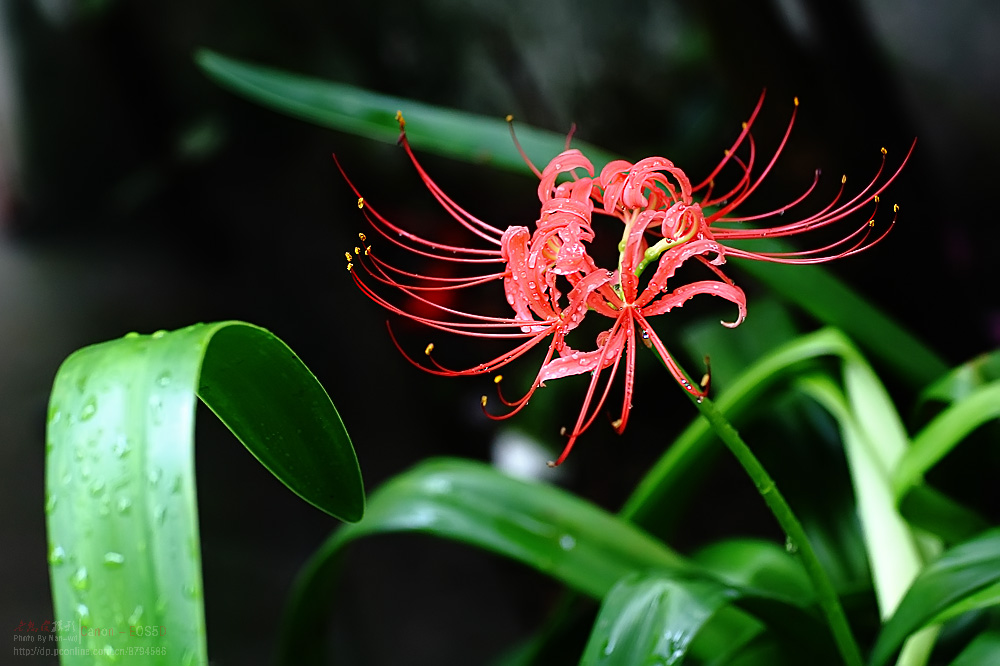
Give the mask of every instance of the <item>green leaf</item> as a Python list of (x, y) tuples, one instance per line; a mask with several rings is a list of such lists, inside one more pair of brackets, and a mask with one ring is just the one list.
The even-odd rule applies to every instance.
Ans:
[(617, 583), (605, 597), (583, 655), (580, 666), (631, 666), (639, 664), (676, 664), (683, 660), (696, 633), (718, 610), (739, 596), (737, 591), (713, 581), (669, 578), (657, 573), (633, 573)]
[(950, 666), (980, 666), (1000, 663), (1000, 629), (992, 628), (984, 631), (974, 638), (956, 659), (952, 661)]
[(977, 387), (943, 411), (917, 434), (911, 447), (899, 463), (893, 483), (897, 499), (901, 504), (907, 493), (923, 481), (923, 475), (964, 439), (970, 433), (985, 422), (1000, 416), (1000, 380)]
[[(78, 350), (59, 368), (52, 391), (47, 427), (46, 498), (51, 586), (58, 626), (82, 635), (80, 647), (111, 655), (116, 648), (145, 649), (144, 664), (207, 664), (192, 438), (197, 394), (201, 397), (255, 456), (291, 490), (321, 510), (346, 520), (359, 520), (364, 510), (364, 494), (356, 457), (339, 416), (322, 386), (288, 347), (266, 330), (238, 322), (221, 322), (143, 336), (135, 335)], [(69, 654), (62, 663), (93, 663), (93, 657)]]
[[(322, 126), (387, 143), (397, 143), (400, 131), (395, 117), (398, 109), (407, 120), (407, 137), (414, 148), (475, 163), (487, 164), (506, 170), (530, 174), (529, 169), (515, 147), (506, 121), (500, 115), (494, 119), (373, 92), (352, 86), (246, 63), (203, 49), (196, 54), (196, 61), (211, 78), (227, 89), (271, 109)], [(566, 135), (535, 128), (518, 122), (517, 137), (529, 157), (543, 165), (565, 149)], [(572, 145), (584, 151), (597, 166), (615, 159), (610, 154), (575, 139)]]
[(977, 388), (1000, 379), (1000, 350), (996, 350), (990, 353), (981, 355), (955, 368), (922, 391), (919, 403), (936, 402), (951, 403), (962, 399), (970, 394)]
[(918, 576), (902, 600), (896, 612), (884, 626), (873, 649), (870, 666), (881, 666), (889, 661), (908, 636), (928, 625), (957, 605), (967, 603), (967, 599), (1000, 582), (1000, 528), (994, 528), (973, 539), (948, 550), (937, 560), (926, 567)]
[(892, 491), (888, 465), (893, 457), (897, 458), (908, 442), (894, 408), (874, 374), (858, 358), (845, 362), (848, 388), (852, 394), (850, 400), (826, 376), (800, 379), (802, 389), (828, 410), (840, 426), (860, 518), (880, 612), (883, 618), (891, 615), (921, 567), (922, 559), (912, 532), (897, 510)]
[(285, 619), (286, 630), (281, 651), (285, 664), (323, 663), (319, 651), (323, 640), (302, 641), (302, 636), (320, 637), (329, 610), (330, 592), (339, 570), (339, 554), (346, 544), (369, 535), (394, 532), (419, 532), (466, 543), (512, 558), (545, 573), (592, 597), (600, 598), (621, 578), (631, 571), (650, 568), (687, 569), (691, 566), (679, 555), (630, 524), (557, 487), (509, 478), (486, 465), (462, 460), (442, 459), (426, 461), (386, 482), (370, 495), (364, 521), (338, 529), (307, 563), (299, 577)]
[(787, 551), (772, 542), (755, 539), (733, 539), (714, 543), (700, 550), (692, 556), (692, 562), (703, 567), (728, 584), (761, 595), (767, 595), (775, 599), (781, 599), (792, 605), (803, 606), (812, 604), (815, 599), (815, 591), (800, 561), (792, 557)]
[[(788, 265), (758, 261), (733, 260), (734, 266), (758, 279), (820, 321), (840, 329), (870, 355), (881, 360), (899, 376), (919, 388), (937, 379), (949, 369), (942, 358), (892, 318), (888, 316), (825, 268), (815, 265)], [(744, 246), (757, 251), (788, 251), (792, 245), (772, 239), (760, 239)]]

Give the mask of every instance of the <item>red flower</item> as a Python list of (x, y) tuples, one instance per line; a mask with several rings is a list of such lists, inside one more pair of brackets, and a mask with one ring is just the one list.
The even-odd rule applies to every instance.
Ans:
[[(880, 197), (910, 156), (884, 181), (885, 149), (880, 170), (862, 191), (841, 204), (845, 180), (835, 198), (817, 213), (795, 221), (762, 229), (725, 225), (776, 218), (804, 201), (818, 184), (818, 172), (806, 192), (784, 207), (766, 214), (739, 216), (733, 214), (763, 181), (785, 146), (795, 118), (794, 112), (779, 146), (761, 172), (755, 175), (756, 147), (749, 130), (763, 102), (763, 96), (724, 159), (701, 184), (693, 186), (685, 173), (663, 157), (649, 157), (633, 164), (620, 160), (607, 164), (596, 178), (592, 163), (578, 150), (567, 148), (540, 172), (524, 157), (539, 178), (540, 215), (532, 229), (522, 225), (499, 229), (471, 215), (440, 190), (416, 159), (407, 140), (401, 114), (397, 114), (401, 129), (400, 141), (428, 189), (455, 221), (482, 242), (483, 248), (470, 248), (434, 241), (394, 225), (370, 206), (348, 180), (374, 230), (388, 241), (422, 257), (463, 267), (470, 275), (444, 277), (403, 270), (382, 261), (368, 245), (346, 256), (354, 281), (365, 294), (391, 312), (426, 326), (458, 335), (512, 340), (518, 343), (506, 353), (469, 369), (450, 369), (437, 362), (428, 344), (425, 364), (402, 352), (410, 362), (432, 373), (449, 376), (491, 373), (547, 340), (547, 350), (536, 377), (523, 397), (512, 401), (497, 393), (508, 411), (490, 418), (506, 418), (520, 411), (545, 381), (588, 372), (591, 377), (581, 410), (555, 465), (560, 464), (601, 410), (624, 359), (624, 394), (614, 429), (623, 432), (631, 409), (637, 341), (654, 349), (681, 386), (699, 399), (708, 393), (709, 374), (699, 383), (692, 382), (672, 357), (648, 321), (699, 294), (717, 295), (737, 305), (738, 318), (725, 326), (736, 327), (746, 315), (746, 295), (719, 269), (728, 256), (788, 263), (817, 263), (854, 254), (882, 240), (892, 225), (871, 239), (874, 210), (864, 218), (864, 224), (836, 242), (816, 249), (788, 253), (754, 252), (725, 245), (725, 241), (794, 235), (821, 228), (852, 215)], [(462, 311), (443, 302), (440, 295), (501, 279), (512, 317)], [(598, 267), (587, 248), (595, 239), (593, 213), (622, 222), (617, 267)], [(611, 326), (598, 335), (595, 348), (584, 352), (570, 347), (566, 338), (590, 312), (611, 319)], [(692, 259), (718, 279), (692, 281), (671, 289), (667, 286), (679, 267)], [(734, 183), (724, 194), (714, 193), (714, 181), (726, 167), (735, 172)], [(398, 304), (399, 295), (408, 297), (407, 308)]]

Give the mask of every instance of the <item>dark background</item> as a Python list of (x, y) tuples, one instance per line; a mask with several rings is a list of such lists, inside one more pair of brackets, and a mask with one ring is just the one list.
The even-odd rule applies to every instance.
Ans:
[[(831, 268), (955, 363), (1000, 345), (1000, 301), (996, 287), (998, 226), (992, 197), (1000, 177), (1000, 6), (992, 2), (757, 0), (738, 2), (467, 1), (349, 3), (294, 1), (9, 0), (0, 5), (0, 566), (0, 632), (51, 617), (42, 505), (44, 420), (48, 390), (59, 362), (78, 347), (125, 334), (233, 318), (264, 325), (286, 341), (324, 382), (352, 434), (368, 488), (430, 455), (488, 458), (496, 426), (477, 415), (485, 380), (445, 380), (421, 374), (399, 357), (384, 334), (382, 313), (353, 288), (342, 261), (362, 222), (329, 157), (336, 149), (360, 184), (397, 217), (431, 210), (402, 151), (294, 121), (233, 97), (208, 81), (192, 63), (197, 48), (415, 99), (562, 131), (576, 121), (580, 138), (634, 158), (665, 154), (694, 178), (712, 168), (765, 87), (769, 94), (759, 126), (763, 137), (781, 130), (795, 95), (802, 103), (792, 142), (770, 184), (775, 206), (787, 201), (815, 167), (864, 179), (884, 145), (897, 160), (917, 135), (918, 151), (888, 198), (901, 206), (900, 224), (882, 246)], [(344, 664), (477, 664), (512, 644), (541, 622), (555, 589), (539, 575), (462, 547), (411, 537), (390, 537), (355, 547), (333, 624)], [(214, 663), (261, 663), (272, 649), (284, 596), (297, 569), (335, 524), (284, 490), (206, 413), (199, 421), (198, 468), (210, 653)], [(660, 449), (648, 443), (669, 409), (677, 409), (676, 431), (691, 415), (679, 391), (666, 402), (639, 397), (628, 433), (617, 439), (600, 423), (582, 440), (561, 478), (575, 492), (615, 509)], [(497, 225), (532, 221), (534, 183), (527, 180), (428, 156), (424, 163), (463, 206)], [(575, 417), (573, 388), (523, 421), (552, 446), (559, 426)]]

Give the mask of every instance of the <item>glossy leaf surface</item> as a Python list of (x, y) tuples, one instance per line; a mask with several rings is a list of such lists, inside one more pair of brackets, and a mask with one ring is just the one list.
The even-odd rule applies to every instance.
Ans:
[[(297, 495), (324, 511), (346, 520), (359, 520), (364, 510), (364, 495), (356, 457), (339, 416), (323, 387), (288, 347), (266, 330), (238, 322), (221, 322), (143, 336), (135, 334), (79, 350), (62, 363), (51, 394), (47, 434), (46, 489), (50, 573), (58, 631), (80, 632), (82, 647), (112, 659), (116, 649), (140, 649), (145, 664), (207, 664), (193, 453), (196, 398), (198, 394), (261, 462)], [(83, 653), (64, 655), (63, 663), (95, 663)]]

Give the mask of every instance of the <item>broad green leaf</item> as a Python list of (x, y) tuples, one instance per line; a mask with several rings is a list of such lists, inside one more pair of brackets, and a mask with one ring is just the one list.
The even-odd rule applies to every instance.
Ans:
[[(414, 148), (475, 163), (483, 163), (507, 170), (526, 174), (530, 171), (512, 141), (508, 125), (503, 117), (490, 118), (369, 91), (356, 87), (242, 62), (208, 50), (200, 50), (196, 56), (197, 62), (208, 75), (225, 88), (269, 108), (318, 125), (387, 143), (397, 143), (400, 131), (395, 116), (401, 110), (407, 123), (407, 137)], [(517, 137), (528, 156), (542, 166), (565, 149), (566, 135), (539, 129), (517, 122)], [(572, 144), (585, 152), (598, 168), (615, 158), (609, 154), (575, 139)]]
[[(136, 334), (76, 351), (59, 368), (52, 391), (47, 428), (46, 495), (50, 573), (57, 627), (82, 636), (79, 646), (111, 656), (116, 648), (147, 649), (143, 664), (207, 664), (194, 472), (193, 433), (196, 399), (199, 395), (258, 459), (297, 495), (329, 514), (347, 520), (359, 520), (364, 510), (363, 488), (355, 454), (337, 412), (321, 385), (290, 349), (269, 332), (242, 322), (221, 322), (143, 336)], [(64, 654), (63, 663), (93, 664), (92, 656)]]
[(692, 562), (703, 567), (728, 584), (758, 594), (766, 594), (775, 599), (783, 599), (792, 604), (801, 606), (813, 603), (815, 594), (812, 584), (800, 562), (789, 554), (786, 549), (771, 542), (755, 539), (734, 539), (713, 543), (692, 555)]
[(881, 666), (889, 661), (907, 637), (933, 622), (954, 606), (967, 603), (967, 599), (1000, 582), (1000, 528), (994, 528), (969, 541), (949, 549), (938, 559), (927, 566), (918, 576), (904, 597), (895, 613), (884, 626), (873, 649), (869, 666)]
[(628, 523), (557, 487), (522, 481), (504, 475), (483, 464), (459, 460), (430, 460), (389, 480), (370, 495), (364, 521), (338, 529), (309, 561), (300, 575), (285, 620), (286, 631), (281, 653), (287, 664), (323, 663), (318, 653), (323, 640), (301, 641), (301, 636), (320, 637), (329, 608), (330, 592), (339, 570), (339, 554), (346, 545), (364, 536), (394, 532), (421, 532), (462, 542), (512, 558), (547, 574), (592, 597), (600, 598), (621, 578), (632, 571), (652, 568), (685, 570), (691, 567), (681, 556)]
[(737, 591), (713, 581), (670, 578), (656, 573), (635, 573), (627, 576), (613, 587), (603, 601), (595, 624), (581, 659), (581, 666), (631, 666), (639, 664), (677, 664), (683, 660), (696, 633), (718, 610), (739, 596)]

